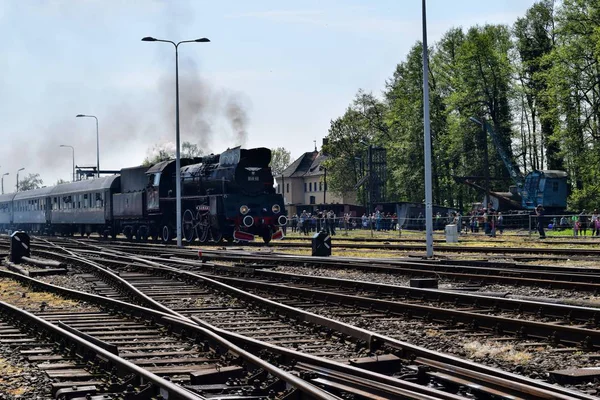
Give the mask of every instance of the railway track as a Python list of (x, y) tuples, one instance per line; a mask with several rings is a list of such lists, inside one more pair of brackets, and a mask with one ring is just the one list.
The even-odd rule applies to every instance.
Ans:
[[(160, 395), (175, 399), (199, 399), (200, 397), (145, 369), (140, 368), (128, 359), (117, 355), (109, 348), (99, 341), (84, 340), (80, 330), (71, 328), (72, 321), (60, 322), (58, 326), (52, 323), (52, 313), (44, 313), (41, 317), (0, 300), (0, 342), (4, 346), (20, 349), (21, 356), (41, 370), (53, 381), (50, 388), (42, 395), (59, 399), (86, 398), (100, 398), (91, 396), (100, 395), (113, 398), (123, 395), (133, 396), (142, 393), (147, 397)], [(12, 390), (20, 394), (27, 394), (27, 390), (20, 387)], [(76, 318), (76, 314), (69, 317)]]
[[(83, 381), (86, 392), (101, 395), (126, 392), (128, 385), (137, 381), (129, 379), (122, 382), (113, 377), (123, 362), (130, 367), (126, 371), (134, 371), (140, 382), (159, 382), (173, 392), (173, 398), (193, 399), (237, 394), (239, 399), (253, 399), (270, 396), (275, 399), (284, 399), (293, 394), (294, 398), (336, 399), (339, 398), (249, 353), (205, 329), (189, 329), (189, 322), (165, 313), (119, 301), (56, 286), (4, 270), (0, 270), (4, 282), (21, 282), (15, 290), (21, 293), (36, 293), (27, 299), (28, 313), (48, 326), (58, 326), (73, 335), (93, 343), (119, 359), (109, 363), (110, 380), (101, 380), (95, 365), (74, 361), (63, 354), (57, 354), (51, 348), (38, 346), (37, 341), (22, 334), (5, 337), (5, 343), (33, 348), (26, 356), (47, 362), (44, 366), (49, 378), (60, 381), (52, 384), (51, 395), (61, 399), (59, 391), (75, 387), (82, 391), (78, 382)], [(35, 302), (41, 293), (46, 300), (49, 296), (54, 300), (60, 301), (61, 306), (53, 307), (51, 301)], [(15, 307), (3, 302), (3, 312)], [(152, 390), (161, 393), (161, 386)], [(171, 392), (163, 392), (164, 397)]]
[[(291, 363), (300, 375), (333, 393), (357, 395), (366, 390), (383, 397), (411, 393), (415, 396), (429, 396), (433, 394), (423, 392), (423, 384), (427, 383), (435, 387), (434, 398), (454, 398), (454, 393), (482, 398), (491, 396), (533, 398), (589, 398), (585, 395), (556, 388), (537, 381), (499, 371), (410, 345), (395, 339), (390, 331), (360, 328), (328, 317), (350, 318), (357, 314), (373, 321), (407, 316), (389, 307), (399, 293), (393, 293), (389, 299), (355, 298), (353, 306), (347, 305), (343, 287), (324, 289), (329, 285), (323, 281), (320, 288), (306, 288), (307, 282), (292, 284), (298, 277), (269, 282), (274, 276), (255, 276), (263, 281), (215, 275), (201, 275), (196, 271), (180, 271), (189, 261), (172, 259), (162, 260), (175, 268), (113, 249), (100, 249), (80, 242), (53, 254), (57, 257), (70, 257), (69, 263), (85, 261), (105, 270), (112, 269), (120, 279), (125, 280), (139, 291), (129, 300), (141, 302), (139, 293), (150, 298), (172, 312), (165, 320), (186, 324), (186, 330), (194, 331), (202, 327), (254, 350), (255, 354), (268, 351), (277, 365)], [(122, 296), (123, 285), (101, 277), (101, 273), (85, 275), (101, 294), (113, 297)], [(555, 335), (553, 341), (571, 344), (581, 342), (590, 349), (593, 342)], [(381, 370), (407, 378), (401, 381), (377, 373)], [(462, 325), (456, 330), (472, 334), (475, 325), (465, 330)], [(253, 268), (237, 268), (237, 272), (249, 273)], [(464, 391), (474, 385), (478, 388), (469, 394)], [(364, 292), (378, 293), (373, 289), (362, 288)], [(388, 302), (386, 310), (378, 307), (384, 302)], [(190, 318), (183, 323), (178, 315)], [(314, 295), (321, 292), (324, 299)], [(430, 315), (424, 319), (437, 320)], [(51, 256), (52, 252), (46, 249), (46, 255)]]
[[(424, 237), (413, 237), (406, 235), (400, 237), (396, 236), (380, 237), (349, 237), (345, 235), (343, 231), (338, 231), (337, 235), (333, 238), (341, 242), (368, 243), (383, 244), (387, 242), (391, 244), (410, 243), (425, 243)], [(589, 236), (583, 238), (571, 239), (563, 237), (546, 236), (546, 243), (563, 245), (590, 246), (600, 246), (600, 238)], [(501, 235), (492, 239), (493, 243), (513, 243), (523, 239), (530, 238), (526, 235)], [(470, 234), (460, 236), (459, 241), (463, 243), (479, 242), (489, 238), (484, 234)], [(310, 242), (313, 232), (310, 236), (286, 236), (283, 242)], [(432, 239), (434, 243), (442, 244), (446, 242), (443, 234), (433, 235), (439, 237)], [(535, 238), (535, 236), (530, 237)]]
[[(549, 247), (505, 246), (482, 246), (470, 245), (468, 241), (461, 245), (455, 245), (442, 243), (434, 248), (436, 253), (448, 253), (494, 255), (502, 255), (525, 259), (532, 259), (554, 257), (562, 260), (565, 256), (586, 258), (600, 256), (600, 248)], [(391, 240), (351, 240), (338, 236), (334, 240), (334, 247), (344, 249), (383, 250), (412, 252), (423, 253), (426, 249), (425, 244), (406, 244), (405, 240), (399, 241)], [(216, 247), (237, 248), (241, 246), (277, 249), (311, 248), (311, 241), (296, 238), (275, 242), (267, 246), (261, 243), (232, 244), (228, 243), (210, 243), (202, 244), (202, 247), (207, 249)], [(154, 243), (133, 242), (122, 239), (107, 240), (95, 237), (72, 239), (91, 242), (119, 244), (127, 246), (133, 244), (137, 246), (146, 245), (150, 247), (161, 247), (168, 248), (173, 246)], [(600, 241), (568, 241), (556, 239), (548, 239), (545, 243), (556, 245), (577, 245), (582, 244), (587, 246), (600, 245)], [(62, 240), (58, 237), (48, 237), (49, 240)], [(9, 247), (4, 243), (5, 248)]]
[[(282, 325), (286, 320), (291, 319), (298, 321), (297, 310), (291, 316), (280, 309), (270, 311), (279, 315), (278, 319), (264, 319), (268, 322), (265, 328), (260, 322), (257, 326), (252, 322), (252, 318), (261, 318), (261, 316), (250, 314), (245, 310), (239, 314), (229, 308), (219, 307), (226, 311), (223, 315), (222, 310), (218, 313), (212, 308), (207, 316), (205, 309), (196, 309), (188, 307), (187, 312), (195, 314), (192, 319), (221, 333), (226, 332), (233, 337), (242, 336), (251, 342), (257, 338), (252, 335), (259, 335), (258, 339), (262, 341), (268, 341), (271, 336), (276, 337), (275, 341), (280, 340), (283, 346), (276, 345), (281, 348), (291, 343), (293, 348), (301, 349), (303, 344), (292, 330), (291, 337), (277, 337), (281, 332), (276, 329), (281, 328), (283, 332), (290, 332), (288, 327)], [(155, 266), (144, 265), (144, 260), (134, 258), (130, 260), (130, 267), (139, 270), (132, 274), (132, 271), (120, 273), (126, 279), (131, 279), (131, 282), (147, 293), (156, 295), (168, 304), (179, 300), (173, 298), (173, 290), (181, 292), (183, 296), (196, 303), (199, 299), (190, 294), (190, 282), (193, 278), (196, 283), (193, 287), (203, 293), (200, 297), (203, 303), (207, 288), (207, 282), (212, 281), (210, 278), (193, 273)], [(318, 301), (314, 298), (301, 299), (294, 294), (291, 299), (278, 292), (277, 296), (271, 297), (271, 304), (259, 306), (265, 308), (273, 307), (273, 303), (280, 304), (280, 307), (287, 307), (291, 304), (295, 308), (319, 308), (332, 302)], [(406, 347), (402, 347), (401, 343), (378, 332), (379, 337), (385, 338), (382, 348), (372, 347), (373, 343), (368, 344), (369, 349), (379, 351), (383, 348), (395, 348), (390, 343), (400, 346), (395, 349), (402, 348), (402, 352), (406, 352)], [(346, 341), (352, 338), (360, 340), (361, 336), (356, 329), (346, 324), (342, 330), (338, 329), (342, 333), (341, 338), (345, 335), (351, 337), (342, 340)], [(337, 341), (341, 340), (339, 335), (332, 331), (332, 324), (339, 323), (329, 321), (325, 324), (321, 320), (321, 329), (326, 328), (320, 334), (333, 337)], [(237, 296), (248, 297), (247, 292), (240, 292), (225, 286), (220, 286), (221, 290), (228, 293), (237, 292)], [(341, 311), (344, 307), (341, 303), (337, 303), (340, 313), (349, 314), (353, 312), (347, 308)], [(118, 265), (123, 265), (119, 258), (126, 259), (126, 255), (118, 255), (114, 254), (109, 257), (115, 257)], [(177, 281), (169, 283), (165, 286), (164, 280), (168, 275)], [(378, 310), (372, 310), (374, 318), (385, 318), (384, 315), (376, 315)], [(336, 358), (340, 356), (339, 352), (333, 351), (329, 356)], [(158, 275), (153, 279), (147, 275), (148, 271)], [(235, 323), (230, 323), (232, 317), (242, 322), (241, 324)], [(322, 344), (316, 342), (319, 350), (327, 349)], [(181, 280), (188, 281), (187, 286), (181, 286)], [(251, 316), (250, 322), (245, 320), (245, 316)], [(260, 293), (262, 297), (267, 297), (264, 291)], [(412, 367), (418, 370), (419, 366), (413, 364)], [(275, 332), (269, 332), (270, 325)], [(396, 355), (393, 351), (385, 354)], [(217, 276), (214, 280), (221, 280)], [(211, 286), (217, 283), (211, 282)], [(302, 353), (310, 353), (308, 350)], [(186, 312), (182, 309), (177, 311)], [(363, 309), (360, 313), (365, 314)], [(385, 342), (385, 340), (389, 340), (392, 342)], [(111, 260), (104, 260), (110, 263)], [(322, 357), (328, 354), (321, 354)], [(143, 275), (140, 270), (144, 270)], [(254, 301), (258, 301), (255, 296)], [(316, 343), (311, 340), (309, 342)]]
[[(415, 277), (444, 278), (448, 280), (481, 284), (494, 283), (513, 285), (564, 289), (595, 293), (600, 293), (600, 274), (593, 269), (585, 268), (520, 264), (512, 262), (487, 262), (479, 260), (429, 260), (412, 258), (408, 259), (373, 259), (337, 257), (333, 258), (289, 255), (273, 253), (202, 249), (202, 259), (208, 261), (223, 261), (247, 265), (252, 268), (269, 267), (284, 265), (313, 266), (336, 269), (342, 268)], [(148, 245), (127, 245), (110, 243), (86, 242), (70, 242), (58, 241), (64, 245), (86, 250), (86, 245), (99, 245), (98, 249), (106, 249), (162, 258), (173, 257), (197, 261), (198, 257), (197, 250), (190, 248), (182, 248)]]

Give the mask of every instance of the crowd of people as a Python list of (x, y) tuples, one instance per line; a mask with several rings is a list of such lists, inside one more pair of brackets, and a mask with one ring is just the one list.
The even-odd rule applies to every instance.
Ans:
[(595, 208), (590, 216), (584, 209), (580, 214), (574, 214), (569, 216), (563, 215), (558, 222), (556, 217), (552, 219), (552, 223), (547, 226), (551, 229), (559, 230), (572, 229), (573, 231), (573, 236), (587, 236), (588, 230), (591, 232), (591, 236), (600, 236), (600, 215)]
[(379, 210), (370, 215), (364, 214), (360, 217), (352, 217), (348, 212), (340, 217), (336, 216), (333, 210), (316, 210), (313, 214), (304, 210), (300, 215), (294, 214), (290, 220), (290, 227), (293, 232), (298, 232), (307, 235), (313, 232), (317, 232), (324, 230), (332, 235), (336, 235), (336, 229), (352, 230), (357, 229), (370, 229), (378, 231), (383, 231), (396, 230), (398, 227), (398, 219), (396, 213), (385, 213)]
[[(403, 228), (425, 230), (425, 219), (423, 215), (403, 217), (400, 222), (396, 213), (386, 213), (378, 209), (374, 213), (353, 217), (348, 213), (338, 217), (333, 210), (316, 210), (311, 213), (303, 209), (302, 213), (293, 215), (287, 228), (291, 228), (291, 232), (298, 232), (306, 235), (323, 230), (334, 236), (337, 229), (348, 230), (361, 229), (379, 231), (395, 231)], [(505, 214), (494, 209), (490, 203), (487, 208), (480, 208), (463, 215), (459, 212), (451, 212), (446, 215), (442, 215), (438, 212), (433, 217), (434, 230), (444, 229), (445, 224), (455, 224), (459, 233), (482, 233), (492, 237), (503, 233), (505, 229)], [(559, 230), (573, 229), (573, 236), (588, 236), (588, 231), (594, 236), (600, 237), (600, 214), (596, 208), (591, 215), (585, 210), (578, 214), (555, 216), (551, 219), (546, 216), (547, 211), (539, 204), (534, 211), (533, 225), (537, 230), (541, 239), (546, 237), (546, 229)], [(525, 219), (520, 226), (527, 222), (528, 214), (520, 216)], [(514, 215), (509, 215), (510, 220), (514, 226)]]

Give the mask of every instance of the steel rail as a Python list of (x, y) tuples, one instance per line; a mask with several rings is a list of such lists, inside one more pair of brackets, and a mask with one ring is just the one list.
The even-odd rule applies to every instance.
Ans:
[[(430, 350), (401, 341), (370, 331), (354, 327), (337, 320), (319, 316), (317, 320), (309, 318), (303, 319), (316, 324), (346, 334), (357, 340), (369, 339), (370, 348), (388, 347), (399, 352), (406, 358), (414, 356), (440, 361), (457, 367), (469, 369), (479, 373), (490, 374), (494, 377), (543, 390), (551, 391), (556, 396), (567, 396), (563, 398), (593, 399), (595, 397), (572, 391), (568, 389), (554, 386), (544, 382), (517, 375)], [(130, 258), (148, 265), (136, 267), (181, 278), (190, 283), (208, 284), (215, 282), (216, 286), (229, 293), (240, 293), (239, 289), (199, 274), (187, 271), (182, 271), (154, 262), (133, 256)], [(290, 311), (297, 315), (303, 311), (242, 291), (244, 298), (253, 299), (267, 309), (273, 309), (285, 315)], [(561, 398), (559, 397), (544, 397), (548, 398)]]
[[(254, 277), (294, 283), (304, 282), (321, 285), (333, 288), (347, 288), (352, 290), (370, 292), (404, 298), (408, 300), (431, 301), (441, 303), (452, 303), (455, 307), (466, 306), (486, 309), (516, 311), (546, 317), (565, 318), (571, 321), (577, 321), (591, 323), (597, 326), (600, 324), (600, 308), (587, 307), (553, 303), (532, 300), (514, 299), (439, 289), (429, 289), (352, 280), (346, 279), (286, 273), (275, 271), (257, 269), (251, 272)], [(222, 267), (217, 270), (226, 272), (228, 268)]]
[(91, 352), (107, 361), (118, 369), (116, 370), (122, 374), (131, 373), (139, 377), (144, 381), (151, 382), (156, 388), (154, 391), (156, 395), (168, 393), (169, 398), (185, 400), (191, 400), (204, 399), (204, 397), (194, 394), (186, 389), (154, 374), (88, 341), (83, 339), (78, 336), (24, 310), (18, 308), (0, 300), (0, 309), (5, 313), (36, 326), (36, 328), (47, 332), (56, 337), (63, 339), (76, 346), (80, 354)]
[[(556, 343), (564, 342), (583, 346), (589, 348), (600, 342), (600, 331), (569, 326), (536, 322), (450, 309), (427, 306), (410, 303), (347, 295), (328, 291), (300, 288), (234, 278), (215, 276), (213, 280), (205, 275), (201, 275), (214, 286), (216, 283), (214, 279), (240, 285), (245, 288), (249, 287), (282, 291), (290, 292), (314, 300), (330, 301), (331, 296), (337, 301), (353, 303), (364, 308), (376, 308), (381, 311), (403, 314), (409, 313), (432, 319), (441, 318), (445, 322), (450, 321), (461, 322), (500, 333), (509, 332), (518, 336), (530, 336), (545, 339), (549, 338)], [(593, 321), (596, 325), (600, 317), (598, 309), (552, 304), (522, 301), (448, 292), (425, 290), (413, 290), (392, 285), (372, 284), (339, 280), (332, 278), (320, 278), (304, 276), (295, 276), (296, 278), (314, 282), (318, 281), (332, 283), (339, 285), (351, 285), (356, 288), (364, 287), (380, 292), (403, 293), (417, 293), (417, 297), (436, 296), (439, 302), (443, 296), (455, 301), (459, 299), (469, 299), (471, 303), (483, 303), (495, 310), (503, 305), (513, 311), (518, 308), (541, 314), (560, 310), (562, 314)], [(370, 347), (372, 343), (362, 330), (352, 331), (352, 326), (346, 325), (342, 331), (367, 342)], [(161, 267), (162, 264), (132, 256), (119, 255), (124, 258)], [(256, 274), (269, 277), (284, 277), (285, 274), (269, 271), (255, 271)], [(247, 298), (250, 302), (258, 300), (244, 291), (236, 291), (235, 295)], [(309, 322), (323, 324), (323, 321), (313, 321), (319, 316), (311, 315)], [(289, 307), (287, 313), (296, 318), (295, 308)], [(483, 306), (478, 304), (478, 309)]]
[(402, 389), (402, 394), (411, 398), (420, 399), (424, 397), (420, 396), (413, 397), (416, 393), (427, 396), (428, 399), (463, 399), (465, 398), (444, 392), (421, 385), (402, 380), (375, 372), (338, 362), (322, 357), (318, 357), (271, 344), (218, 328), (194, 316), (190, 318), (197, 324), (189, 327), (192, 329), (206, 329), (214, 332), (223, 337), (229, 337), (231, 341), (242, 343), (246, 346), (268, 351), (277, 354), (284, 355), (289, 362), (304, 362), (330, 368), (336, 371), (343, 372), (374, 381), (392, 386), (395, 389)]
[(479, 329), (484, 329), (499, 333), (510, 333), (520, 337), (533, 337), (559, 343), (563, 342), (572, 345), (577, 345), (590, 349), (600, 346), (600, 330), (596, 330), (525, 320), (451, 309), (435, 307), (405, 302), (378, 299), (373, 297), (359, 296), (319, 290), (295, 287), (288, 285), (276, 284), (237, 278), (217, 276), (215, 279), (232, 285), (236, 287), (249, 288), (260, 290), (268, 290), (277, 294), (298, 297), (313, 301), (317, 300), (338, 305), (343, 304), (349, 304), (362, 309), (399, 315), (418, 316), (430, 321), (439, 321), (453, 324), (461, 322)]
[(161, 311), (167, 314), (171, 314), (181, 318), (185, 318), (184, 316), (163, 305), (140, 291), (128, 282), (111, 271), (92, 261), (82, 258), (70, 250), (47, 241), (40, 239), (63, 251), (69, 255), (44, 253), (48, 256), (65, 260), (72, 263), (77, 262), (80, 266), (84, 266), (91, 272), (99, 276), (101, 280), (113, 285), (117, 290), (123, 294), (127, 294), (131, 298), (137, 301), (143, 306)]
[[(402, 267), (419, 269), (425, 267), (429, 270), (435, 270), (440, 272), (459, 271), (474, 273), (486, 273), (490, 274), (497, 273), (500, 269), (504, 273), (538, 280), (548, 277), (547, 272), (556, 278), (551, 280), (570, 282), (574, 281), (600, 283), (600, 274), (593, 269), (587, 268), (519, 264), (506, 262), (493, 262), (474, 260), (426, 260), (415, 258), (373, 259), (338, 257), (333, 260), (326, 257), (316, 257), (281, 254), (261, 254), (249, 252), (229, 252), (225, 254), (221, 251), (202, 249), (202, 256), (204, 260), (217, 259), (247, 261), (253, 261), (260, 260), (268, 262), (297, 262), (318, 263), (324, 266), (333, 265), (337, 266), (341, 263), (351, 266), (369, 268), (381, 268), (392, 272), (396, 269)], [(125, 247), (117, 245), (99, 246), (86, 243), (84, 244), (104, 252), (108, 249), (118, 252), (121, 248), (127, 250), (128, 255), (133, 251), (153, 252), (164, 255), (167, 249), (174, 255), (179, 254), (183, 256), (196, 258), (198, 252), (192, 249), (166, 248), (162, 246), (158, 247), (147, 245), (141, 245), (134, 249), (130, 246)]]
[[(442, 276), (459, 281), (470, 281), (475, 280), (479, 282), (492, 283), (513, 284), (517, 282), (531, 286), (570, 289), (575, 289), (588, 292), (600, 292), (600, 283), (586, 281), (583, 275), (568, 275), (567, 279), (575, 279), (578, 281), (568, 280), (543, 279), (544, 273), (524, 270), (519, 270), (519, 273), (528, 274), (533, 277), (525, 277), (504, 275), (505, 271), (497, 268), (460, 267), (455, 265), (444, 266), (440, 263), (410, 262), (401, 262), (391, 263), (387, 260), (380, 263), (376, 260), (366, 260), (343, 262), (336, 259), (330, 259), (323, 257), (300, 257), (276, 255), (261, 255), (249, 253), (227, 254), (222, 254), (202, 250), (202, 260), (224, 260), (238, 262), (250, 263), (264, 262), (284, 264), (299, 264), (303, 266), (307, 264), (336, 269), (345, 268), (354, 268), (366, 271), (391, 273), (414, 276), (424, 276), (437, 277)], [(593, 280), (600, 280), (600, 275), (587, 275)], [(470, 273), (452, 272), (460, 269), (468, 269)]]
[[(66, 297), (74, 298), (105, 306), (109, 305), (112, 309), (126, 312), (134, 316), (138, 316), (151, 321), (168, 324), (170, 329), (177, 332), (181, 335), (189, 335), (189, 325), (191, 320), (185, 317), (179, 318), (175, 315), (125, 302), (58, 286), (8, 271), (0, 270), (0, 277), (6, 277), (38, 289), (59, 294)], [(262, 362), (256, 367), (263, 368), (277, 376), (282, 376), (284, 381), (310, 398), (326, 400), (339, 399), (322, 389), (317, 397), (313, 397), (316, 388), (306, 386), (305, 381), (296, 377), (281, 373), (280, 369), (268, 363)], [(220, 346), (229, 349), (250, 364), (255, 365), (256, 357), (249, 352), (235, 345), (209, 330), (202, 330), (203, 337), (211, 342), (213, 348)]]
[[(485, 366), (414, 346), (406, 343), (402, 343), (402, 351), (407, 353), (412, 351), (418, 356), (417, 360), (424, 364), (427, 363), (432, 364), (437, 362), (454, 371), (459, 372), (464, 375), (464, 371), (468, 371), (472, 379), (489, 384), (498, 385), (526, 394), (527, 398), (550, 399), (594, 399), (595, 397), (521, 376), (515, 375), (490, 367)], [(267, 346), (272, 351), (293, 359), (302, 360), (307, 363), (329, 368), (336, 371), (342, 371), (337, 362), (300, 353), (294, 350), (266, 343), (232, 332), (218, 328), (207, 323), (196, 317), (191, 317), (194, 321), (203, 326), (234, 342), (250, 346)], [(391, 384), (393, 378), (361, 369), (352, 369), (353, 373), (360, 377), (371, 379), (386, 384)], [(382, 341), (398, 342), (393, 339), (382, 336)]]

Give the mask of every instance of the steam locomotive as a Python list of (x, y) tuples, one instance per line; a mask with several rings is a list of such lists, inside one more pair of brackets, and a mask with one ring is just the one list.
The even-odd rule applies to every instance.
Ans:
[[(168, 243), (176, 233), (175, 160), (167, 160), (149, 167), (142, 166), (122, 169), (117, 175), (69, 183), (22, 192), (0, 195), (0, 230), (23, 230), (42, 234), (87, 235), (96, 232), (106, 237), (124, 234), (128, 239), (145, 240), (150, 238)], [(223, 240), (253, 241), (258, 236), (267, 243), (274, 239), (283, 239), (282, 227), (287, 224), (282, 195), (275, 193), (270, 166), (271, 152), (268, 148), (243, 149), (236, 147), (220, 154), (181, 160), (182, 204), (182, 234), (187, 243), (197, 239), (203, 243), (210, 241), (219, 242)]]

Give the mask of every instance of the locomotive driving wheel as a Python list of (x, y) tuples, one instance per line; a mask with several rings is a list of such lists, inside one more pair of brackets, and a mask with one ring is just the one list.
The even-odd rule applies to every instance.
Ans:
[(182, 223), (182, 232), (186, 242), (190, 243), (194, 241), (196, 234), (196, 227), (197, 223), (191, 210), (187, 209), (183, 214)]
[(196, 231), (198, 238), (201, 243), (207, 243), (210, 238), (211, 228), (210, 216), (207, 212), (206, 214), (201, 214), (198, 222), (196, 225)]
[(162, 228), (161, 237), (162, 241), (166, 244), (170, 242), (172, 238), (172, 232), (171, 228), (167, 225), (164, 225)]

